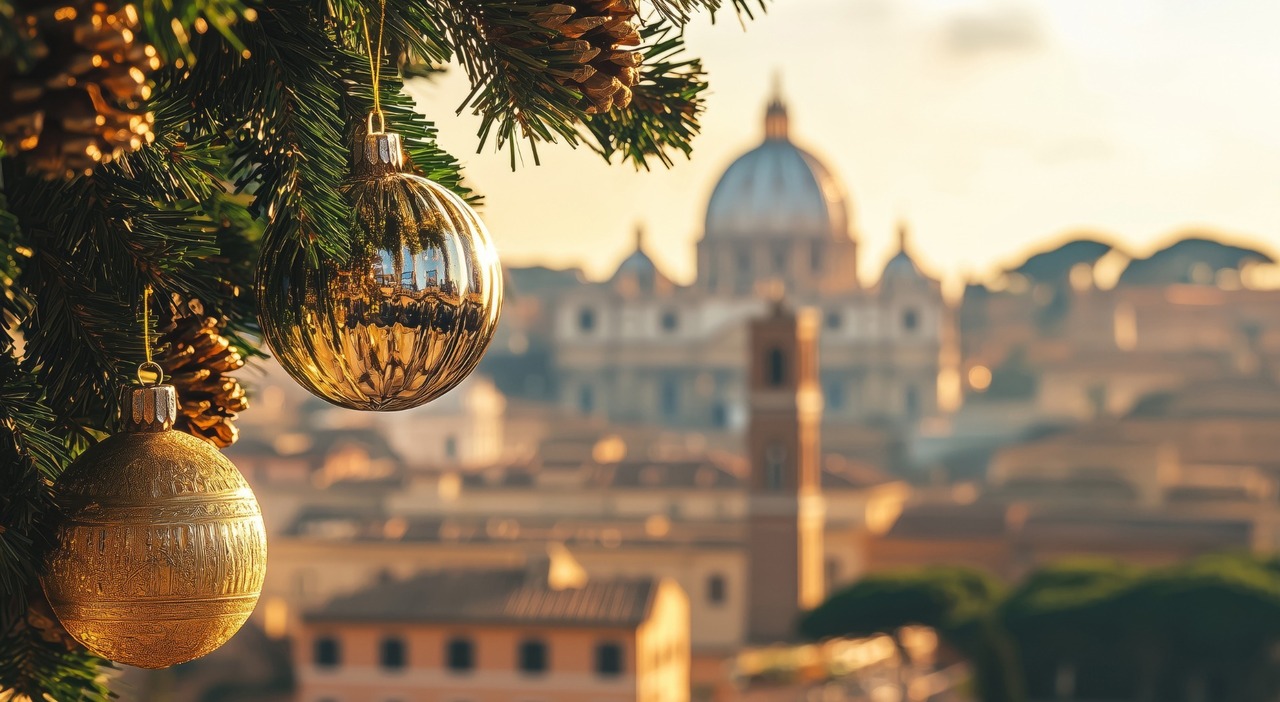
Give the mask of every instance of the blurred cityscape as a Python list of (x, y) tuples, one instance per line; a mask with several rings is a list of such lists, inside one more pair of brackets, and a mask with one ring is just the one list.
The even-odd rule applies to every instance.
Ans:
[[(1017, 265), (950, 295), (913, 244), (909, 220), (899, 225), (897, 250), (875, 280), (860, 280), (857, 214), (839, 177), (822, 164), (820, 134), (792, 137), (785, 104), (776, 95), (766, 107), (761, 141), (728, 166), (708, 202), (691, 285), (673, 283), (648, 254), (643, 228), (609, 280), (587, 280), (579, 270), (511, 266), (500, 333), (478, 373), (451, 394), (419, 410), (390, 414), (344, 412), (311, 397), (268, 362), (251, 384), (254, 408), (242, 417), (242, 439), (227, 453), (251, 481), (266, 517), (271, 549), (266, 586), (252, 623), (218, 654), (171, 671), (125, 673), (124, 698), (154, 701), (442, 702), (937, 701), (974, 699), (969, 661), (927, 626), (806, 642), (796, 627), (803, 613), (868, 574), (942, 565), (975, 567), (1011, 584), (1044, 567), (1083, 555), (1155, 567), (1218, 553), (1269, 553), (1280, 539), (1280, 270), (1268, 253), (1203, 232), (1185, 232), (1145, 259), (1088, 236), (1046, 245)], [(1030, 692), (1032, 699), (1078, 699), (1075, 667), (1056, 666)]]

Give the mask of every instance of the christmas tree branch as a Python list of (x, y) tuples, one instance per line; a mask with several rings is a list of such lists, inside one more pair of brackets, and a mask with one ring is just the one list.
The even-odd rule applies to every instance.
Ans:
[(700, 131), (698, 120), (704, 108), (703, 93), (707, 88), (700, 60), (680, 56), (684, 50), (683, 37), (669, 25), (656, 21), (642, 29), (644, 59), (641, 82), (633, 88), (633, 99), (629, 108), (590, 116), (582, 126), (595, 142), (592, 148), (609, 161), (618, 156), (639, 168), (649, 169), (649, 157), (656, 157), (666, 168), (673, 165), (672, 153), (679, 152), (688, 157), (692, 150), (692, 140)]

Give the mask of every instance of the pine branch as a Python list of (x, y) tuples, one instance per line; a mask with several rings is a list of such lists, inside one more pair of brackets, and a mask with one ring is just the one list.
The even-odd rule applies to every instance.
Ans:
[[(654, 7), (665, 20), (681, 26), (687, 23), (698, 12), (705, 11), (709, 13), (714, 23), (716, 17), (716, 13), (723, 8), (723, 0), (651, 0)], [(763, 13), (767, 11), (767, 0), (731, 0), (731, 6), (740, 21), (754, 19), (757, 10)]]
[(669, 25), (656, 21), (641, 29), (644, 57), (641, 82), (633, 88), (633, 99), (629, 108), (591, 116), (583, 123), (583, 128), (595, 142), (591, 148), (611, 162), (616, 155), (640, 168), (649, 169), (649, 157), (657, 158), (666, 168), (673, 165), (672, 152), (681, 152), (687, 159), (692, 151), (692, 140), (700, 131), (698, 120), (704, 109), (705, 74), (698, 59), (680, 57), (685, 49), (682, 35)]

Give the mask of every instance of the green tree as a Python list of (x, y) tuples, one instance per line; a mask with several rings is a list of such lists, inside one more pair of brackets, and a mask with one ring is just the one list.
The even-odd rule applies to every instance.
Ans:
[(999, 618), (1014, 640), (1022, 667), (1021, 674), (1031, 698), (1077, 697), (1084, 699), (1129, 699), (1134, 691), (1132, 672), (1137, 660), (1132, 649), (1117, 637), (1112, 601), (1118, 594), (1133, 586), (1142, 574), (1137, 568), (1102, 560), (1073, 560), (1045, 567), (1032, 573), (1000, 603)]
[[(700, 63), (682, 54), (681, 29), (695, 11), (728, 7), (749, 17), (755, 0), (641, 0), (643, 62), (631, 107), (589, 115), (584, 97), (565, 76), (581, 70), (584, 50), (567, 25), (549, 22), (548, 14), (606, 5), (582, 0), (337, 0), (150, 0), (138, 3), (140, 40), (155, 46), (160, 63), (146, 107), (154, 116), (155, 142), (76, 178), (49, 181), (33, 173), (12, 141), (0, 163), (0, 545), (0, 699), (97, 700), (109, 694), (99, 673), (104, 662), (41, 637), (30, 616), (29, 597), (38, 596), (37, 572), (50, 537), (52, 481), (75, 455), (116, 427), (117, 391), (144, 358), (138, 323), (145, 286), (155, 289), (158, 313), (173, 295), (200, 299), (210, 313), (229, 318), (228, 335), (243, 354), (259, 354), (251, 273), (261, 239), (284, 241), (297, 261), (342, 260), (350, 248), (351, 208), (339, 192), (348, 168), (348, 145), (372, 107), (369, 49), (384, 34), (377, 19), (385, 12), (386, 64), (379, 94), (388, 127), (402, 134), (418, 172), (468, 196), (457, 161), (436, 146), (434, 128), (402, 91), (401, 75), (423, 75), (453, 60), (473, 86), (463, 105), (432, 105), (429, 110), (469, 110), (481, 116), (479, 142), (509, 149), (513, 165), (523, 144), (537, 160), (537, 146), (549, 142), (587, 145), (605, 158), (644, 167), (690, 153), (706, 88)], [(69, 5), (87, 11), (90, 1), (0, 0), (0, 89), (40, 68), (41, 52), (24, 29), (27, 13)]]
[(995, 578), (983, 572), (963, 567), (936, 566), (917, 570), (884, 572), (873, 574), (831, 595), (823, 604), (802, 616), (798, 630), (807, 638), (818, 639), (836, 636), (866, 636), (879, 633), (891, 635), (897, 643), (897, 632), (905, 626), (920, 625), (935, 629), (942, 640), (966, 657), (972, 668), (976, 690), (984, 702), (1018, 702), (1024, 699), (1017, 671), (1016, 652), (994, 613), (1003, 595), (1003, 587)]

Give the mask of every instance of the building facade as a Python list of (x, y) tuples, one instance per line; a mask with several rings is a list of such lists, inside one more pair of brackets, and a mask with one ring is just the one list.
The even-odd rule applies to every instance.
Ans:
[(522, 569), (472, 569), (426, 572), (401, 580), (390, 579), (333, 600), (307, 614), (294, 643), (299, 702), (525, 702), (688, 702), (690, 689), (689, 604), (684, 592), (671, 580), (644, 578), (601, 580), (590, 578), (563, 550)]
[(577, 285), (559, 291), (553, 304), (551, 335), (559, 402), (567, 408), (621, 422), (643, 422), (695, 428), (741, 430), (747, 416), (747, 320), (764, 312), (770, 296), (784, 295), (791, 304), (817, 308), (823, 332), (821, 382), (829, 422), (851, 424), (876, 421), (907, 427), (936, 410), (939, 359), (947, 313), (938, 282), (923, 273), (909, 252), (905, 225), (899, 233), (899, 248), (874, 286), (863, 285), (858, 273), (858, 247), (852, 207), (839, 180), (818, 157), (793, 143), (786, 106), (776, 97), (766, 108), (763, 142), (730, 164), (710, 196), (701, 238), (697, 244), (697, 279), (687, 286), (674, 283), (647, 254), (642, 234), (637, 233), (635, 248), (608, 281)]

